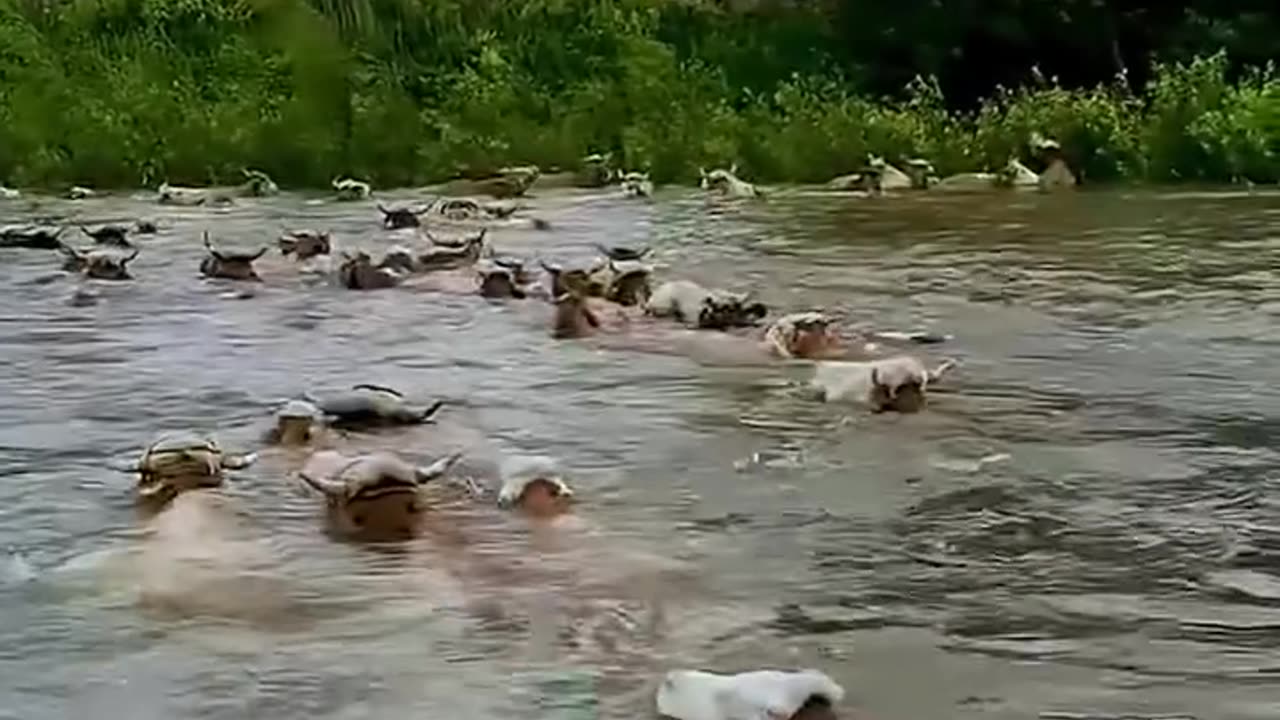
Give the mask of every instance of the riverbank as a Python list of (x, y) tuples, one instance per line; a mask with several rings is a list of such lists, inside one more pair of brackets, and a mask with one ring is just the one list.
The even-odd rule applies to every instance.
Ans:
[[(379, 7), (294, 0), (194, 0), (180, 4), (135, 0), (52, 6), (0, 0), (0, 184), (19, 187), (154, 187), (161, 182), (204, 185), (240, 182), (242, 167), (261, 168), (285, 188), (324, 188), (339, 174), (367, 179), (376, 187), (425, 185), (518, 163), (572, 171), (589, 152), (609, 152), (624, 169), (648, 170), (656, 182), (696, 181), (699, 168), (737, 164), (743, 177), (760, 182), (819, 182), (859, 169), (869, 152), (889, 158), (926, 157), (942, 175), (1000, 167), (1012, 153), (1026, 157), (1032, 131), (1057, 138), (1085, 182), (1134, 181), (1280, 182), (1280, 75), (1263, 69), (1234, 78), (1224, 54), (1155, 68), (1148, 85), (1133, 92), (1122, 82), (1085, 89), (1066, 89), (1045, 78), (991, 97), (974, 113), (953, 112), (936, 82), (917, 79), (896, 99), (858, 96), (855, 84), (811, 58), (761, 58), (774, 84), (750, 89), (737, 81), (751, 56), (726, 57), (723, 50), (675, 36), (656, 0), (457, 6), (444, 1)], [(756, 49), (795, 50), (782, 35), (754, 39)], [(731, 28), (723, 18), (714, 36), (722, 40)]]

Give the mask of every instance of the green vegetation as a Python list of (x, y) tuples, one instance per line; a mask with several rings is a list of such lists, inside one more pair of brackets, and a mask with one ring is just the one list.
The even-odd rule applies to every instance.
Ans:
[[(762, 182), (818, 182), (858, 169), (869, 151), (891, 158), (928, 156), (941, 174), (998, 167), (1036, 131), (1058, 138), (1087, 181), (1280, 181), (1280, 73), (1254, 62), (1273, 50), (1280, 12), (1228, 8), (1230, 22), (1153, 2), (1148, 13), (1103, 12), (1109, 3), (1063, 2), (1060, 17), (1030, 17), (1014, 2), (1004, 14), (958, 2), (732, 2), (680, 0), (0, 0), (0, 182), (13, 186), (85, 185), (119, 187), (239, 182), (241, 167), (262, 168), (284, 187), (325, 186), (336, 175), (352, 174), (382, 186), (416, 185), (517, 163), (571, 169), (589, 152), (607, 152), (628, 169), (648, 169), (657, 181), (690, 181), (705, 167), (738, 163), (742, 175)], [(1027, 58), (1014, 91), (974, 81), (993, 66), (1006, 75), (1013, 63), (989, 58), (992, 46), (1015, 60)], [(1072, 86), (1044, 79), (1031, 63), (1075, 78)], [(1068, 31), (1084, 47), (1044, 44)], [(1087, 77), (1078, 77), (1087, 57), (1107, 59)], [(994, 29), (975, 36), (976, 21)], [(1143, 42), (1127, 40), (1141, 28)]]

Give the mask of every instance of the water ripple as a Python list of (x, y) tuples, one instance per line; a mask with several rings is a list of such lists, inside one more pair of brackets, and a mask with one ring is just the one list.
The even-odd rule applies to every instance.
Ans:
[[(354, 294), (311, 284), (275, 251), (258, 261), (264, 282), (251, 299), (232, 299), (229, 284), (198, 279), (202, 229), (235, 248), (270, 244), (284, 227), (332, 228), (338, 248), (379, 250), (405, 238), (379, 230), (373, 203), (338, 204), (289, 194), (224, 210), (155, 207), (143, 199), (51, 200), (40, 210), (90, 222), (158, 216), (162, 232), (142, 239), (133, 284), (91, 283), (100, 303), (76, 308), (65, 302), (80, 281), (59, 272), (54, 252), (0, 249), (0, 279), (10, 290), (0, 321), (0, 472), (0, 573), (0, 637), (0, 688), (22, 718), (94, 717), (105, 704), (136, 717), (566, 717), (576, 711), (631, 718), (651, 703), (652, 679), (674, 664), (737, 670), (768, 666), (823, 666), (874, 718), (1154, 718), (1180, 712), (1229, 720), (1271, 720), (1280, 626), (1278, 396), (1269, 361), (1276, 344), (1277, 196), (1260, 193), (1083, 192), (1072, 195), (909, 196), (863, 199), (788, 187), (759, 202), (710, 202), (694, 193), (662, 192), (652, 204), (572, 191), (529, 200), (551, 233), (513, 219), (490, 232), (500, 249), (528, 257), (588, 259), (595, 241), (651, 245), (662, 274), (755, 291), (778, 308), (830, 307), (858, 327), (927, 328), (956, 336), (942, 351), (961, 361), (924, 415), (871, 417), (846, 407), (816, 405), (794, 392), (804, 368), (722, 368), (678, 354), (550, 340), (544, 305), (505, 305), (417, 290)], [(128, 479), (105, 466), (170, 426), (207, 429), (231, 446), (253, 447), (271, 407), (302, 392), (358, 382), (395, 385), (417, 400), (446, 399), (440, 424), (418, 433), (374, 435), (359, 441), (427, 457), (454, 446), (497, 459), (514, 452), (553, 455), (571, 470), (589, 531), (553, 552), (496, 509), (442, 503), (440, 534), (406, 546), (355, 549), (322, 534), (315, 500), (286, 480), (298, 459), (271, 453), (230, 486), (274, 574), (244, 581), (243, 594), (264, 597), (261, 617), (175, 616), (141, 603), (125, 550), (136, 546), (137, 519), (127, 502)], [(277, 590), (288, 596), (288, 617), (271, 616)], [(423, 195), (399, 190), (387, 199), (408, 202)]]

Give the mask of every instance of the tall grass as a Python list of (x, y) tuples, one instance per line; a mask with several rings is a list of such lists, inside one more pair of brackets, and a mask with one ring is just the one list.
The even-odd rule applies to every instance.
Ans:
[(890, 158), (926, 156), (944, 173), (992, 168), (1025, 149), (1032, 131), (1057, 137), (1087, 180), (1280, 181), (1280, 77), (1271, 66), (1230, 81), (1222, 53), (1183, 64), (1158, 65), (1148, 86), (1131, 92), (1125, 83), (1069, 90), (1045, 79), (993, 94), (975, 114), (953, 113), (934, 80), (917, 78), (897, 98), (869, 98), (823, 56), (823, 27), (817, 18), (773, 25), (690, 0), (0, 0), (0, 182), (15, 186), (55, 186), (76, 183), (103, 187), (238, 181), (241, 167), (263, 168), (285, 186), (320, 186), (338, 174), (355, 174), (383, 186), (420, 184), (523, 162), (571, 170), (589, 152), (609, 152), (629, 169), (648, 169), (658, 181), (689, 181), (704, 167), (737, 162), (743, 174), (759, 181), (819, 181), (857, 169), (870, 152)]

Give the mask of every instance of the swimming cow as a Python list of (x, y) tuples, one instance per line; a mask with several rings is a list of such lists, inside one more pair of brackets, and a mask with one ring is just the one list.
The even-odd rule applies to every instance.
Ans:
[(113, 250), (99, 249), (84, 251), (76, 249), (64, 244), (59, 244), (58, 248), (64, 255), (64, 270), (83, 273), (86, 277), (102, 280), (121, 281), (133, 279), (126, 266), (139, 255), (139, 250), (135, 248), (132, 253), (126, 256)]
[(586, 188), (603, 188), (615, 179), (615, 172), (610, 166), (610, 156), (606, 154), (594, 153), (582, 158), (582, 167), (575, 179), (575, 185)]
[(1016, 158), (1011, 158), (1005, 166), (997, 175), (995, 183), (999, 187), (1022, 189), (1031, 189), (1039, 187), (1039, 176)]
[(844, 699), (844, 689), (828, 676), (816, 670), (787, 671), (762, 670), (726, 675), (696, 670), (672, 670), (665, 675), (656, 695), (657, 713), (669, 720), (836, 720), (835, 707)]
[(238, 193), (245, 197), (266, 197), (278, 194), (279, 189), (275, 182), (264, 172), (257, 170), (243, 168), (242, 173), (247, 180), (238, 187)]
[(139, 475), (134, 488), (135, 502), (148, 517), (139, 541), (121, 553), (106, 547), (112, 585), (123, 580), (143, 610), (169, 617), (224, 617), (254, 623), (292, 627), (305, 615), (302, 598), (294, 593), (294, 584), (279, 573), (264, 570), (279, 568), (279, 557), (235, 496), (221, 491), (227, 471), (243, 469), (255, 463), (256, 455), (236, 455), (221, 448), (214, 439), (199, 432), (179, 431), (161, 434), (134, 462), (116, 468)]
[(522, 262), (500, 258), (489, 258), (478, 263), (476, 268), (479, 284), (478, 291), (481, 296), (491, 298), (523, 299), (529, 296), (532, 283)]
[(939, 178), (932, 163), (926, 159), (920, 158), (908, 158), (905, 163), (906, 173), (909, 177), (910, 189), (926, 189), (937, 183)]
[(507, 255), (499, 255), (489, 247), (487, 261), (507, 269), (511, 272), (516, 283), (523, 285), (531, 284), (536, 280), (528, 268), (526, 261), (520, 258)]
[(63, 245), (59, 239), (65, 229), (64, 227), (53, 228), (27, 225), (22, 226), (7, 226), (0, 229), (0, 247), (36, 249), (58, 249)]
[(401, 393), (391, 388), (369, 384), (358, 384), (348, 390), (317, 396), (307, 395), (305, 399), (317, 407), (326, 417), (332, 426), (353, 429), (363, 429), (386, 426), (423, 424), (430, 421), (443, 405), (443, 401), (437, 401), (425, 409), (410, 407)]
[(394, 271), (403, 275), (412, 274), (420, 270), (419, 264), (416, 255), (412, 249), (403, 245), (395, 245), (386, 249), (377, 267), (383, 269)]
[(505, 167), (486, 174), (468, 173), (469, 177), (460, 177), (445, 183), (443, 189), (446, 193), (454, 195), (486, 195), (501, 199), (509, 199), (523, 196), (541, 176), (541, 170), (536, 166)]
[(543, 260), (539, 262), (549, 277), (551, 296), (556, 298), (571, 292), (586, 298), (605, 300), (609, 304), (621, 307), (642, 305), (650, 297), (650, 277), (653, 267), (641, 261), (617, 262), (604, 258), (590, 266), (569, 268)]
[(576, 499), (574, 493), (562, 476), (555, 469), (549, 458), (535, 457), (531, 458), (521, 458), (505, 463), (502, 469), (502, 484), (498, 491), (497, 502), (499, 507), (518, 511), (526, 516), (545, 519), (555, 517), (567, 512)]
[(281, 254), (286, 256), (293, 254), (298, 260), (303, 261), (318, 256), (331, 254), (331, 233), (312, 230), (297, 230), (295, 231), (287, 231), (280, 236), (277, 241)]
[(421, 492), (422, 486), (445, 476), (462, 454), (454, 453), (425, 466), (414, 466), (392, 453), (377, 452), (351, 457), (329, 449), (314, 453), (297, 475), (301, 480), (324, 496), (330, 524), (340, 532), (377, 539), (403, 538), (413, 536), (426, 509)]
[(957, 191), (987, 190), (1003, 188), (1024, 189), (1036, 189), (1039, 185), (1039, 176), (1016, 158), (1010, 158), (1003, 168), (996, 172), (981, 172), (961, 173), (949, 176), (937, 182), (935, 186), (936, 190)]
[(906, 413), (918, 412), (925, 406), (928, 387), (939, 380), (957, 364), (949, 359), (931, 371), (918, 358), (903, 355), (868, 361), (822, 361), (817, 364), (810, 386), (822, 401), (831, 402), (848, 399), (867, 406), (877, 413), (891, 411)]
[(625, 196), (630, 197), (638, 197), (647, 198), (652, 196), (654, 189), (654, 185), (650, 178), (648, 173), (632, 172), (627, 172), (621, 178), (621, 187)]
[(487, 229), (482, 229), (479, 233), (463, 240), (460, 244), (443, 242), (432, 236), (428, 235), (434, 247), (417, 255), (417, 267), (422, 271), (455, 269), (476, 263), (480, 258), (485, 245)]
[(601, 327), (601, 320), (590, 306), (588, 297), (576, 291), (565, 291), (553, 296), (554, 311), (551, 327), (551, 336), (556, 339), (571, 339), (587, 337), (596, 333)]
[(304, 400), (290, 400), (275, 413), (275, 423), (267, 432), (264, 439), (268, 444), (287, 445), (305, 445), (315, 441), (324, 428), (324, 413), (314, 403)]
[(1073, 188), (1079, 182), (1068, 166), (1060, 144), (1055, 140), (1042, 137), (1038, 132), (1033, 134), (1030, 144), (1031, 148), (1045, 159), (1046, 167), (1038, 176), (1038, 186), (1043, 191), (1049, 191), (1067, 188)]
[(471, 198), (441, 198), (427, 210), (450, 221), (464, 221), (490, 218), (497, 219), (505, 219), (511, 216), (519, 209), (519, 205), (491, 203), (482, 204)]
[(405, 274), (389, 267), (374, 265), (371, 256), (363, 251), (357, 251), (354, 255), (343, 251), (342, 262), (337, 271), (337, 279), (344, 288), (355, 290), (370, 290), (391, 288), (400, 284), (406, 278)]
[(229, 192), (205, 188), (175, 186), (171, 185), (166, 181), (160, 185), (157, 191), (157, 199), (160, 204), (184, 206), (201, 206), (209, 204), (220, 205), (231, 205), (234, 201)]
[(420, 216), (429, 211), (425, 209), (416, 209), (404, 207), (387, 208), (380, 203), (376, 206), (382, 215), (382, 224), (385, 229), (393, 229), (415, 228), (421, 225)]
[(506, 167), (498, 169), (497, 176), (483, 181), (483, 186), (486, 193), (498, 198), (511, 198), (524, 196), (540, 177), (541, 173), (539, 168), (535, 165), (524, 166)]
[(209, 234), (206, 230), (203, 234), (204, 246), (209, 253), (201, 262), (199, 268), (202, 275), (211, 278), (257, 281), (261, 280), (254, 269), (252, 263), (266, 253), (267, 248), (263, 247), (253, 253), (233, 253), (217, 250), (212, 246)]
[(799, 358), (813, 359), (823, 357), (837, 350), (840, 344), (840, 340), (833, 327), (835, 319), (823, 312), (810, 312), (792, 313), (779, 317), (770, 323), (764, 334), (765, 345), (775, 356), (786, 359)]
[(664, 283), (657, 288), (644, 306), (647, 314), (657, 317), (669, 317), (692, 328), (719, 330), (754, 326), (768, 314), (767, 306), (758, 301), (750, 301), (750, 294), (709, 289), (689, 280), (677, 280)]
[(79, 226), (82, 232), (94, 239), (97, 244), (125, 248), (133, 247), (128, 238), (130, 228), (124, 225), (114, 224), (106, 224), (92, 229), (84, 226)]
[(237, 470), (247, 468), (256, 461), (256, 454), (239, 455), (225, 452), (213, 437), (190, 431), (177, 431), (159, 434), (134, 463), (119, 469), (138, 473), (139, 479), (134, 492), (140, 500), (151, 502), (166, 502), (182, 491), (219, 486), (223, 483), (225, 470)]
[(594, 243), (594, 247), (610, 260), (620, 262), (630, 262), (642, 260), (651, 253), (651, 248), (647, 247), (637, 248), (626, 246), (608, 246), (598, 243)]
[(928, 160), (920, 158), (909, 158), (905, 163), (906, 171), (901, 170), (878, 156), (869, 156), (867, 170), (875, 179), (875, 192), (915, 189), (927, 189), (932, 182), (936, 181), (934, 168)]
[(704, 190), (723, 197), (732, 198), (748, 198), (761, 197), (765, 195), (756, 186), (737, 177), (737, 167), (736, 162), (729, 170), (717, 169), (708, 172), (704, 169), (700, 169), (701, 176), (700, 187)]
[(333, 178), (331, 184), (336, 193), (338, 201), (353, 201), (366, 199), (370, 197), (371, 193), (371, 188), (369, 183), (349, 178)]
[(870, 339), (918, 344), (935, 344), (948, 341), (949, 336), (927, 332), (869, 331), (859, 340), (861, 347), (854, 345), (847, 349), (843, 347), (843, 340), (836, 327), (836, 318), (823, 312), (806, 311), (791, 313), (778, 317), (768, 324), (763, 337), (765, 347), (773, 356), (785, 359), (850, 359), (878, 354), (879, 346)]
[(631, 318), (624, 307), (599, 297), (592, 297), (571, 286), (568, 290), (553, 296), (552, 300), (554, 309), (551, 326), (551, 334), (553, 338), (559, 339), (582, 338), (594, 335), (601, 331), (616, 332), (625, 330), (630, 327)]
[(591, 295), (602, 295), (603, 288), (593, 287), (590, 282), (588, 268), (566, 268), (561, 265), (551, 263), (545, 260), (540, 260), (539, 263), (550, 279), (550, 288), (553, 299), (558, 298), (571, 290), (584, 296)]
[(190, 206), (202, 205), (205, 201), (205, 190), (198, 188), (172, 186), (166, 181), (157, 188), (157, 201), (161, 204), (166, 204)]
[(873, 196), (879, 196), (882, 192), (879, 174), (868, 168), (856, 173), (838, 176), (829, 181), (826, 185), (827, 189), (846, 191), (857, 191)]
[(590, 294), (596, 295), (622, 306), (631, 307), (644, 305), (652, 295), (651, 279), (653, 266), (639, 259), (640, 255), (628, 251), (625, 256), (637, 258), (629, 260), (615, 259), (624, 255), (620, 252), (615, 253), (615, 257), (606, 258), (605, 262), (599, 263), (587, 273), (587, 287)]

